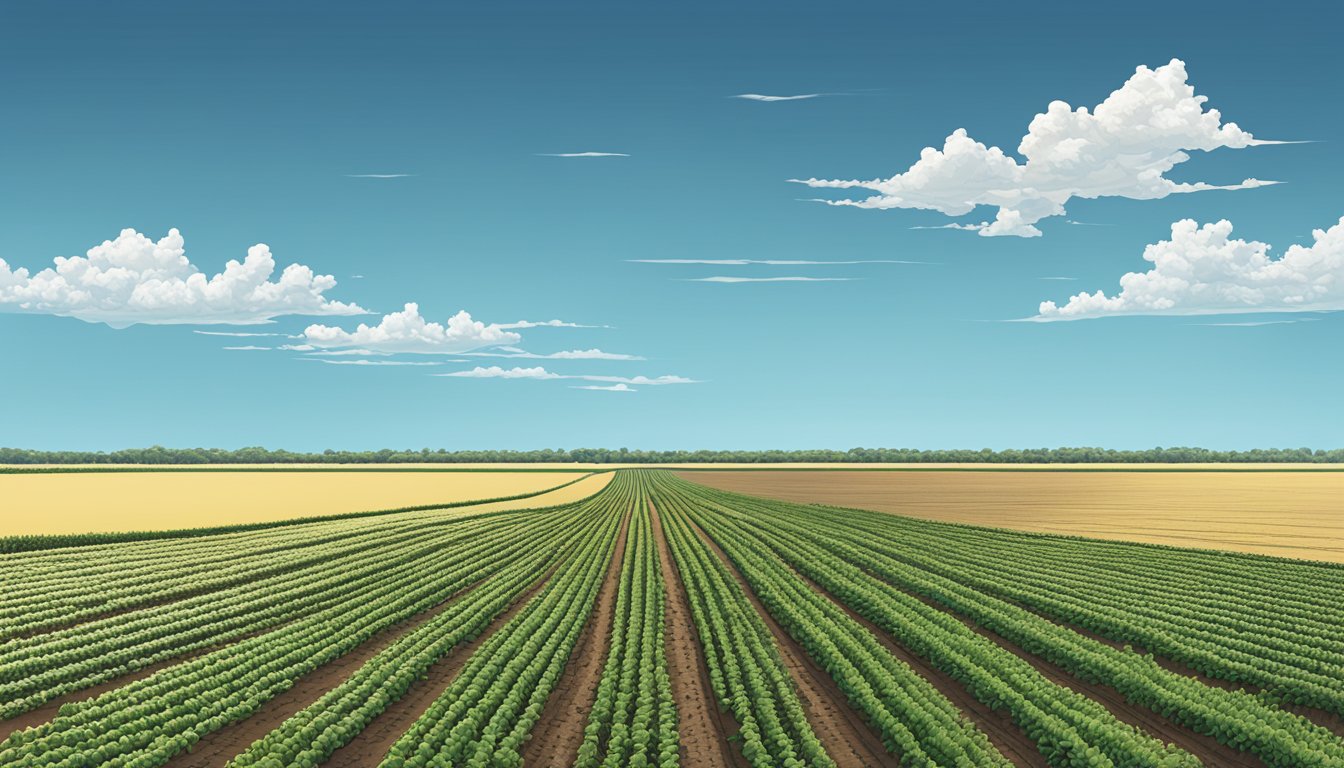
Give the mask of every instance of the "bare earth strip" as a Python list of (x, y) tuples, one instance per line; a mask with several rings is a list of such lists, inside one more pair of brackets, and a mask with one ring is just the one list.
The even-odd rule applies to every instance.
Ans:
[(1344, 563), (1344, 472), (1151, 472), (941, 471), (937, 472), (781, 471), (690, 471), (678, 473), (686, 479), (715, 488), (792, 502), (868, 509), (927, 519), (1049, 533), (1264, 554)]
[(378, 765), (396, 741), (421, 717), (452, 682), (481, 644), (516, 616), (549, 582), (557, 567), (552, 568), (526, 591), (515, 599), (508, 609), (487, 626), (476, 638), (453, 649), (430, 668), (425, 678), (416, 680), (402, 698), (392, 703), (347, 744), (335, 751), (324, 765), (330, 768), (361, 768)]
[(801, 646), (768, 612), (732, 562), (713, 540), (691, 521), (687, 523), (732, 575), (772, 634), (781, 657), (792, 678), (808, 720), (826, 751), (840, 768), (862, 768), (896, 763), (894, 758), (887, 752), (880, 735), (849, 704), (845, 695), (828, 672), (814, 661)]
[(630, 516), (629, 512), (623, 517), (616, 547), (598, 594), (596, 609), (587, 622), (566, 664), (564, 671), (547, 701), (541, 716), (521, 753), (523, 765), (556, 768), (573, 765), (584, 737), (584, 731), (594, 703), (610, 646), (617, 593), (620, 583), (620, 573), (626, 547)]
[(222, 768), (234, 757), (295, 714), (312, 704), (385, 648), (404, 635), (448, 608), (456, 599), (479, 585), (472, 585), (450, 596), (429, 610), (407, 621), (388, 627), (348, 653), (320, 667), (295, 681), (293, 686), (267, 703), (250, 717), (203, 736), (190, 753), (180, 753), (164, 765), (170, 768)]
[(729, 740), (740, 728), (731, 714), (720, 710), (710, 681), (685, 588), (668, 546), (656, 507), (650, 502), (654, 536), (658, 547), (661, 569), (667, 592), (665, 640), (671, 685), (677, 709), (682, 768), (723, 768), (748, 766), (746, 760)]
[(921, 657), (911, 652), (874, 624), (835, 598), (819, 585), (795, 571), (794, 575), (809, 586), (813, 591), (829, 599), (852, 619), (862, 625), (895, 657), (908, 665), (926, 679), (988, 737), (995, 748), (1016, 766), (1027, 768), (1046, 764), (1035, 744), (1006, 711), (995, 711), (971, 695), (962, 684)]

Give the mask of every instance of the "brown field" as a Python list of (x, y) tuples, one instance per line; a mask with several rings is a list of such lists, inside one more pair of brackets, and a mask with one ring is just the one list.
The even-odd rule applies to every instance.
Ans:
[(925, 472), (769, 471), (735, 472), (686, 471), (679, 474), (692, 481), (717, 488), (790, 501), (869, 509), (921, 518), (1032, 531), (1264, 554), (1344, 563), (1344, 473), (1082, 472)]
[(118, 464), (66, 465), (35, 464), (31, 465), (0, 464), (0, 471), (42, 469), (97, 470), (130, 469), (144, 471), (164, 470), (219, 471), (237, 471), (241, 469), (281, 470), (292, 469), (322, 469), (330, 471), (384, 471), (432, 469), (447, 472), (481, 470), (510, 470), (520, 472), (573, 472), (600, 471), (623, 468), (704, 469), (769, 471), (776, 470), (898, 470), (963, 469), (969, 471), (1035, 471), (1042, 472), (1068, 470), (1101, 471), (1193, 471), (1204, 470), (1227, 471), (1301, 471), (1344, 472), (1344, 465), (1315, 463), (1203, 463), (1169, 464), (1149, 463), (1075, 464), (914, 463), (828, 463), (784, 462), (767, 464), (755, 463), (674, 463), (652, 464), (616, 463), (603, 464), (568, 462), (543, 463), (439, 463), (352, 464), (301, 464), (137, 465)]
[[(301, 517), (503, 497), (546, 490), (583, 476), (583, 472), (398, 473), (394, 472), (201, 472), (162, 473), (0, 474), (0, 536), (169, 529), (262, 522)], [(612, 477), (608, 472), (581, 481), (566, 488), (526, 499), (482, 505), (474, 511), (547, 506), (577, 500), (599, 491)]]

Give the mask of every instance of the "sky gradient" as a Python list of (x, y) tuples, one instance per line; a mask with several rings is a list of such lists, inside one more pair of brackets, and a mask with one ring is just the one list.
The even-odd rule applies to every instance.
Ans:
[[(374, 312), (364, 316), (280, 314), (268, 325), (134, 324), (124, 328), (41, 312), (0, 312), (1, 444), (39, 449), (106, 449), (145, 445), (291, 448), (686, 448), (1154, 446), (1338, 448), (1344, 435), (1344, 358), (1338, 312), (1249, 312), (1017, 322), (1081, 292), (1117, 293), (1121, 274), (1149, 269), (1144, 247), (1172, 238), (1172, 223), (1232, 221), (1232, 236), (1271, 244), (1271, 259), (1341, 221), (1343, 59), (1332, 52), (1343, 12), (1333, 3), (1136, 3), (1083, 15), (1064, 3), (964, 5), (957, 17), (882, 3), (675, 4), (220, 4), (15, 2), (0, 7), (0, 92), (7, 118), (0, 122), (0, 260), (33, 273), (133, 229), (156, 242), (177, 228), (188, 260), (209, 277), (264, 242), (279, 270), (295, 262), (336, 280), (320, 296)], [(1136, 73), (1181, 59), (1197, 94), (1256, 139), (1311, 142), (1192, 152), (1166, 178), (1223, 185), (1254, 177), (1281, 185), (1143, 199), (1073, 197), (1065, 214), (1039, 220), (1040, 237), (988, 237), (938, 226), (994, 220), (993, 206), (960, 217), (918, 209), (862, 210), (803, 201), (870, 195), (788, 183), (789, 179), (888, 179), (958, 129), (1013, 156), (1032, 119), (1056, 99), (1091, 109)], [(405, 344), (387, 355), (316, 354), (369, 348), (348, 339), (411, 302), (434, 324), (466, 311), (482, 328), (461, 326), (457, 342)], [(844, 262), (832, 264), (648, 263), (662, 260)], [(506, 327), (555, 319), (583, 327)], [(819, 96), (771, 102), (737, 95)], [(219, 337), (195, 331), (281, 334)]]

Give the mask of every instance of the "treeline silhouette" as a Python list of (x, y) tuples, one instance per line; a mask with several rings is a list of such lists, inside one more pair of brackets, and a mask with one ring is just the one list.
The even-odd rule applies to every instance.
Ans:
[(1185, 447), (1120, 450), (1086, 447), (994, 450), (984, 449), (925, 450), (900, 448), (855, 448), (848, 450), (643, 450), (582, 448), (572, 449), (447, 451), (443, 449), (299, 452), (252, 447), (233, 450), (153, 447), (102, 452), (76, 451), (41, 451), (0, 447), (0, 464), (30, 465), (37, 464), (97, 465), (102, 464), (158, 465), (179, 464), (252, 464), (547, 463), (571, 462), (600, 464), (741, 463), (993, 463), (1026, 464), (1074, 463), (1093, 464), (1126, 463), (1344, 463), (1344, 449), (1254, 449), (1242, 451), (1222, 451)]

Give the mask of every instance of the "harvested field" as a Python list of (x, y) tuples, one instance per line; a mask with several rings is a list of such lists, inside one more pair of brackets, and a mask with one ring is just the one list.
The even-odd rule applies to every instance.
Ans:
[[(479, 473), (363, 472), (199, 472), (159, 472), (36, 474), (0, 474), (0, 498), (5, 499), (5, 514), (0, 515), (0, 536), (159, 530), (270, 522), (283, 519), (505, 497), (544, 491), (584, 476), (584, 472), (562, 473), (497, 472)], [(511, 506), (490, 506), (490, 510), (566, 503), (598, 491), (611, 477), (606, 473), (557, 491), (552, 499), (534, 498), (505, 502)]]
[(735, 472), (682, 472), (684, 478), (715, 488), (800, 503), (869, 509), (919, 518), (1049, 533), (1273, 555), (1284, 557), (1344, 562), (1344, 473), (1206, 472), (929, 472), (769, 471)]

